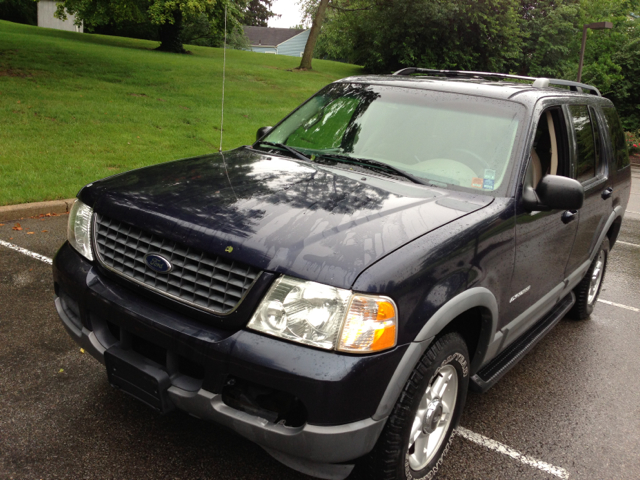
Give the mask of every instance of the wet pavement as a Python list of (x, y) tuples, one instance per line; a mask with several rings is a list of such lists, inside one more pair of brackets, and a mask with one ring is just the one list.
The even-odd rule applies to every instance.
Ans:
[[(83, 354), (64, 330), (54, 308), (50, 265), (0, 245), (0, 421), (0, 479), (60, 478), (179, 479), (309, 479), (281, 465), (256, 445), (210, 423), (202, 422), (179, 412), (160, 417), (145, 406), (108, 386), (104, 368), (87, 354)], [(490, 391), (484, 394), (470, 394), (461, 425), (535, 459), (567, 471), (570, 479), (640, 479), (640, 355), (640, 312), (599, 302), (591, 318), (580, 322), (565, 319)], [(640, 277), (640, 168), (634, 171), (635, 185), (618, 243), (611, 253), (601, 299), (639, 309), (638, 281)], [(559, 477), (458, 436), (454, 440), (438, 479), (554, 479)], [(66, 236), (66, 215), (39, 219), (18, 220), (22, 231), (13, 230), (15, 220), (0, 227), (0, 239), (51, 258)]]

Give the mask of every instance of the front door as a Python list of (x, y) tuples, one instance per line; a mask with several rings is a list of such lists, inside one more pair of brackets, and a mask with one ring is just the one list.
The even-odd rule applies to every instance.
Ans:
[[(501, 306), (501, 328), (508, 344), (529, 327), (542, 315), (549, 305), (548, 296), (553, 294), (564, 281), (567, 262), (571, 253), (578, 225), (575, 213), (556, 210), (545, 212), (528, 212), (519, 201), (516, 212), (516, 241), (515, 262), (510, 295)], [(546, 175), (556, 175), (571, 176), (572, 171), (565, 117), (561, 107), (553, 107), (545, 110), (539, 118), (527, 172), (522, 184), (536, 187), (541, 178)]]

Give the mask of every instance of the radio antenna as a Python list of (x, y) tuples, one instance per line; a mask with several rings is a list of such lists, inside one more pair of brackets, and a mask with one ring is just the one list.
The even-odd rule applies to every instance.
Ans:
[(221, 114), (220, 139), (219, 152), (222, 158), (223, 165), (227, 179), (233, 193), (237, 200), (238, 198), (236, 194), (230, 179), (229, 176), (225, 158), (222, 149), (223, 130), (224, 114), (224, 104), (225, 82), (226, 60), (226, 52), (227, 30), (227, 5), (225, 5), (225, 16), (224, 27), (225, 31), (223, 49), (223, 68), (222, 91)]
[(224, 105), (225, 83), (226, 57), (227, 26), (227, 7), (225, 4), (224, 32), (223, 57), (223, 65), (222, 88), (222, 97), (221, 116), (220, 135), (220, 139), (219, 152), (222, 152), (223, 127), (224, 117)]

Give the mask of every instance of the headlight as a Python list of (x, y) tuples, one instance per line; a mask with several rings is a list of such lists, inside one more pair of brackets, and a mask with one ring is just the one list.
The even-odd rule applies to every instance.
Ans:
[(350, 291), (313, 282), (283, 276), (276, 281), (259, 306), (248, 325), (252, 329), (278, 337), (325, 349), (336, 349), (342, 351), (356, 353), (366, 353), (388, 349), (396, 345), (397, 310), (393, 301), (386, 297), (354, 294)]
[(71, 209), (69, 216), (67, 232), (67, 238), (72, 247), (89, 260), (93, 260), (91, 245), (91, 224), (93, 209), (84, 204), (80, 200), (76, 200)]

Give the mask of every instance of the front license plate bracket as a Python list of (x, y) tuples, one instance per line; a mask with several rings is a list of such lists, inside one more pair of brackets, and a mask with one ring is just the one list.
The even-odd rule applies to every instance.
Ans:
[(104, 356), (108, 379), (111, 385), (134, 397), (160, 413), (167, 413), (175, 408), (169, 397), (167, 391), (171, 384), (170, 378), (167, 372), (162, 369), (156, 364), (135, 352), (114, 346), (105, 351)]

